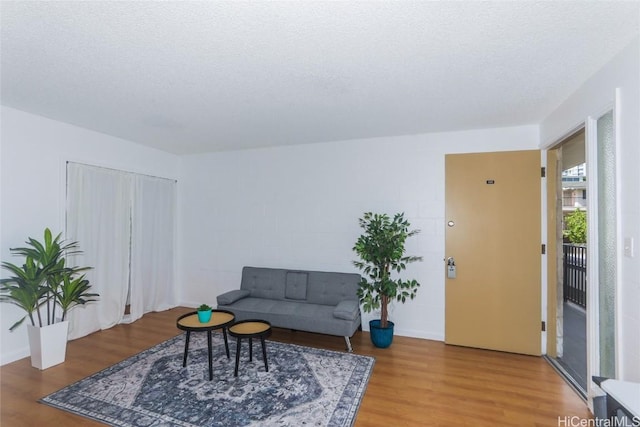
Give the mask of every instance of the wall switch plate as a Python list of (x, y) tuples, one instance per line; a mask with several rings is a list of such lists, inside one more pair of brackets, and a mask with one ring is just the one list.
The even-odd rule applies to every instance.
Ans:
[(624, 240), (624, 249), (623, 249), (625, 258), (626, 257), (632, 258), (635, 256), (634, 249), (634, 238), (632, 237), (625, 237)]

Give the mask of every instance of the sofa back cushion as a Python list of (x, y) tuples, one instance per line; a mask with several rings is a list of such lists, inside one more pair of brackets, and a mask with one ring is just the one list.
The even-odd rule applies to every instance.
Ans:
[(307, 302), (311, 303), (335, 306), (341, 301), (346, 300), (358, 300), (357, 294), (358, 284), (361, 278), (360, 274), (350, 273), (318, 272), (308, 271)]
[(241, 290), (250, 291), (250, 297), (280, 300), (288, 300), (334, 306), (344, 300), (358, 300), (357, 291), (361, 276), (354, 273), (344, 273), (288, 270), (245, 266), (242, 273)]
[(281, 300), (285, 298), (285, 282), (287, 270), (281, 269), (262, 268), (256, 267), (244, 267), (242, 272), (241, 289), (250, 291), (250, 297)]
[(285, 298), (295, 300), (306, 300), (307, 294), (308, 273), (299, 271), (289, 271), (286, 273)]

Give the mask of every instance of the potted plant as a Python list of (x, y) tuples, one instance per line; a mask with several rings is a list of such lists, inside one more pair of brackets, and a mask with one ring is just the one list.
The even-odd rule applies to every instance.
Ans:
[(202, 323), (206, 323), (210, 321), (212, 314), (212, 307), (206, 304), (201, 304), (197, 309), (197, 313), (199, 322)]
[(11, 276), (0, 280), (0, 302), (11, 303), (23, 309), (27, 314), (9, 328), (12, 332), (28, 318), (31, 322), (27, 326), (29, 338), (32, 366), (42, 369), (61, 363), (65, 360), (68, 326), (67, 316), (70, 309), (77, 305), (81, 305), (94, 301), (98, 294), (89, 292), (90, 286), (89, 281), (81, 273), (90, 267), (67, 267), (65, 255), (78, 254), (78, 242), (65, 243), (59, 234), (53, 239), (51, 231), (47, 228), (44, 233), (44, 243), (30, 237), (27, 242), (28, 247), (15, 248), (9, 249), (13, 254), (25, 257), (24, 265), (20, 266), (7, 262), (2, 262), (2, 267), (10, 272)]
[(361, 259), (352, 263), (364, 273), (358, 289), (358, 296), (365, 312), (380, 309), (380, 319), (370, 321), (370, 334), (372, 341), (377, 347), (386, 348), (392, 343), (394, 323), (388, 320), (388, 308), (390, 303), (395, 300), (403, 303), (408, 299), (412, 299), (416, 296), (417, 290), (420, 284), (415, 280), (392, 279), (392, 272), (400, 273), (409, 263), (422, 260), (422, 257), (405, 255), (405, 243), (407, 238), (419, 233), (419, 230), (409, 230), (410, 224), (404, 217), (404, 213), (398, 213), (391, 219), (387, 214), (375, 214), (368, 211), (359, 221), (359, 225), (365, 231), (357, 240), (353, 249)]

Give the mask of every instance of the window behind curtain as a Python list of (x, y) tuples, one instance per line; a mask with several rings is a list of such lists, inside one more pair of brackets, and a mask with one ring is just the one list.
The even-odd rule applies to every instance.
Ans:
[(67, 166), (67, 239), (78, 241), (84, 253), (74, 257), (72, 261), (77, 265), (94, 267), (87, 274), (94, 291), (100, 294), (99, 302), (72, 310), (70, 314), (70, 338), (77, 338), (98, 330), (108, 328), (122, 322), (128, 293), (131, 301), (131, 320), (135, 320), (147, 312), (175, 307), (174, 271), (175, 181), (69, 162)]

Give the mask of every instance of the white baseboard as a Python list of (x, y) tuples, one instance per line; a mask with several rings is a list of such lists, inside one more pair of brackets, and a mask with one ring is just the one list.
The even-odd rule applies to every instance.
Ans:
[(0, 361), (0, 365), (4, 365), (30, 356), (30, 351), (28, 346), (2, 355), (2, 360)]

